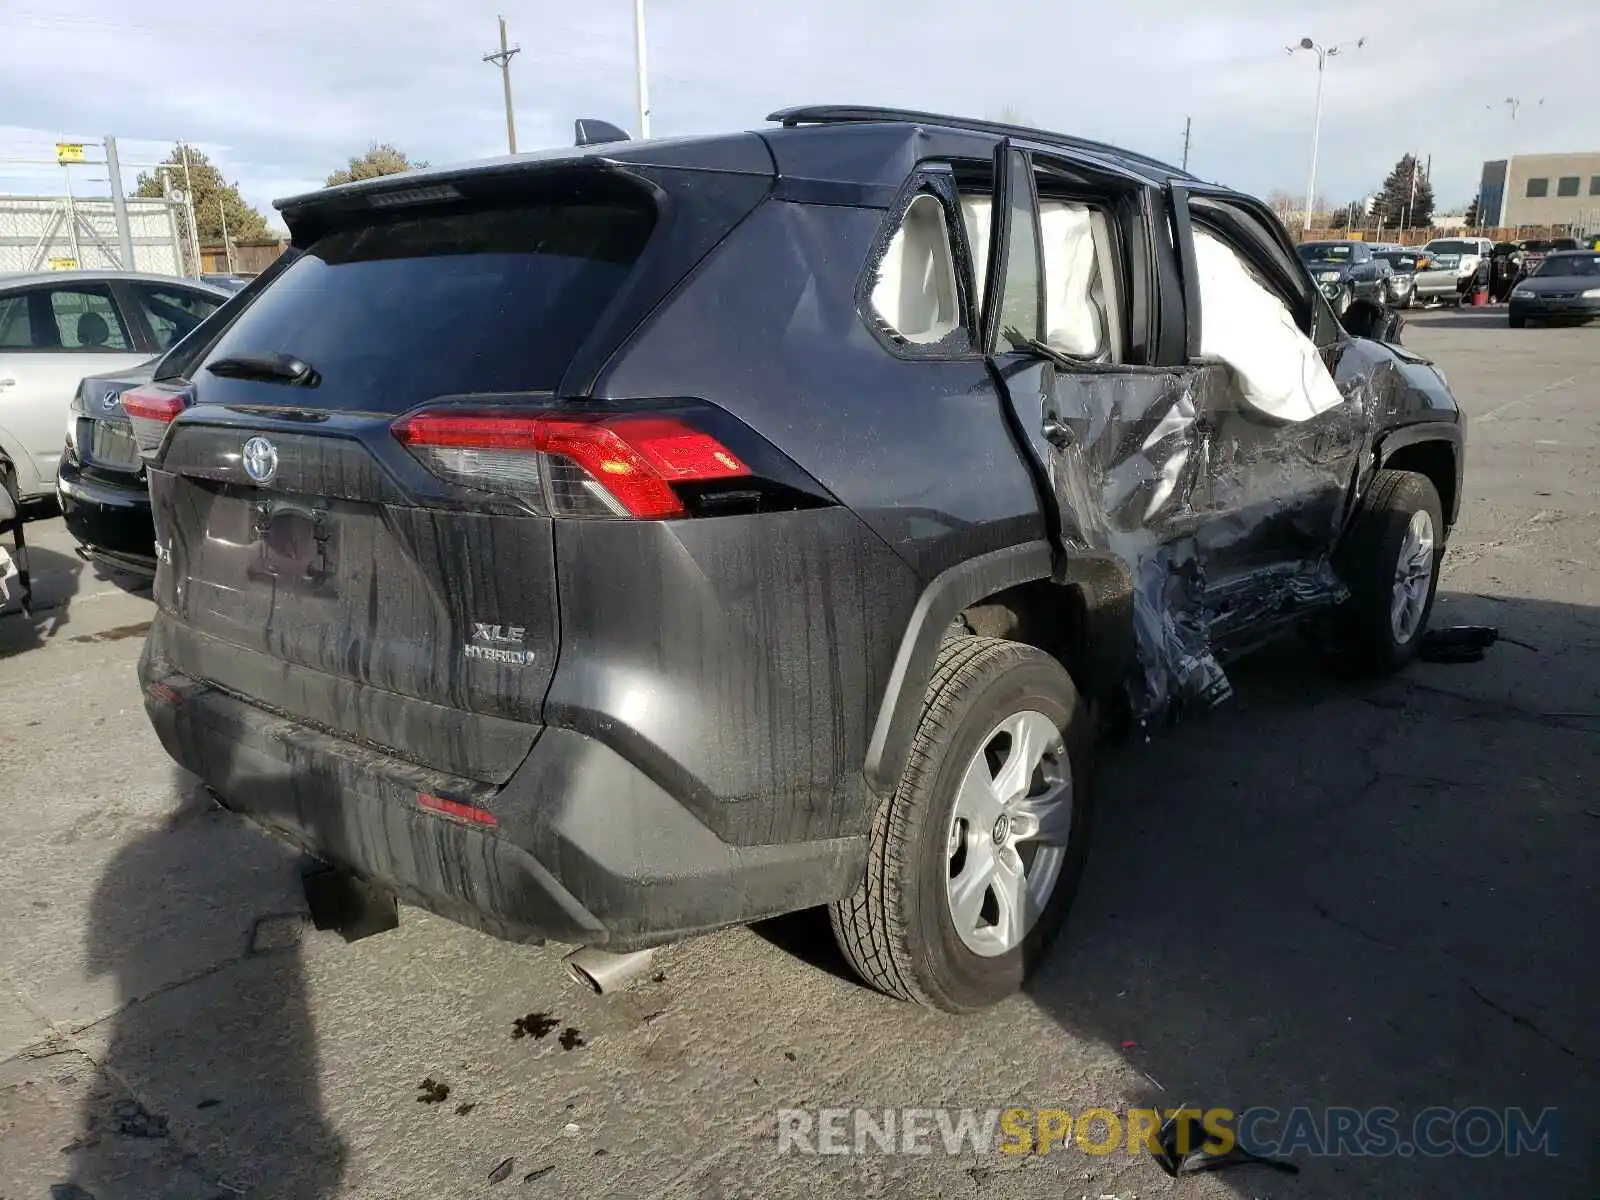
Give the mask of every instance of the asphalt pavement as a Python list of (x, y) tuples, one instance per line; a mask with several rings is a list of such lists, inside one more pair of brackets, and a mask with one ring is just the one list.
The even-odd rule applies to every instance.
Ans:
[[(1495, 623), (1506, 637), (1478, 665), (1420, 665), (1376, 686), (1331, 678), (1299, 648), (1278, 649), (1232, 671), (1237, 693), (1225, 708), (1101, 756), (1096, 847), (1064, 939), (1028, 992), (983, 1015), (958, 1020), (886, 1000), (850, 980), (819, 923), (805, 914), (664, 949), (653, 974), (614, 998), (592, 996), (565, 979), (559, 947), (517, 948), (408, 908), (398, 931), (352, 944), (307, 928), (294, 854), (214, 807), (170, 765), (145, 721), (133, 673), (151, 601), (78, 562), (58, 518), (30, 525), (41, 609), (0, 619), (0, 1200), (565, 1196), (1432, 1197), (1600, 1195), (1596, 1140), (1600, 983), (1595, 882), (1600, 838), (1600, 328), (1508, 330), (1503, 310), (1416, 314), (1404, 341), (1441, 363), (1472, 419), (1463, 515), (1446, 560), (1434, 623)], [(1558, 1110), (1553, 1153), (1296, 1157), (1295, 1177), (1250, 1166), (1170, 1183), (1146, 1153), (1110, 1152), (811, 1155), (778, 1151), (779, 1109), (1109, 1109), (1185, 1104), (1206, 1108), (1393, 1107), (1403, 1124), (1427, 1109)]]

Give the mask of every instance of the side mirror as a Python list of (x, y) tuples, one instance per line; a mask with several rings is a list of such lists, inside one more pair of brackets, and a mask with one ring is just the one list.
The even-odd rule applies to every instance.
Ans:
[(1371, 301), (1359, 300), (1351, 303), (1340, 318), (1342, 325), (1352, 336), (1395, 345), (1400, 344), (1400, 336), (1405, 322), (1401, 314)]

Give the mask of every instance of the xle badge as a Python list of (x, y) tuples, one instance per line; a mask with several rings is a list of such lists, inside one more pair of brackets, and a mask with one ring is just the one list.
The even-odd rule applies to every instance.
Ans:
[(465, 656), (469, 659), (483, 660), (519, 666), (532, 665), (536, 653), (525, 648), (526, 636), (526, 627), (474, 622), (472, 636), (464, 651)]

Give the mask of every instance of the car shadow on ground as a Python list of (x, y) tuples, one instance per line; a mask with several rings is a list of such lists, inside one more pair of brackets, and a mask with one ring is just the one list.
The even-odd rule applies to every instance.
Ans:
[[(1484, 620), (1523, 644), (1498, 643), (1481, 664), (1418, 665), (1377, 684), (1337, 679), (1308, 650), (1286, 646), (1234, 667), (1235, 701), (1162, 736), (1109, 750), (1099, 767), (1096, 845), (1064, 938), (1028, 988), (1033, 1000), (1073, 1036), (1103, 1042), (1125, 1057), (1138, 1105), (1277, 1109), (1254, 1132), (1281, 1135), (1294, 1106), (1398, 1109), (1402, 1140), (1427, 1107), (1559, 1110), (1557, 1156), (1290, 1156), (1303, 1170), (1294, 1182), (1253, 1165), (1213, 1176), (1248, 1197), (1267, 1187), (1297, 1196), (1593, 1195), (1600, 1161), (1594, 1157), (1600, 1035), (1592, 1019), (1600, 978), (1592, 937), (1600, 919), (1594, 881), (1600, 802), (1600, 611), (1567, 605), (1466, 595), (1441, 596), (1433, 625)], [(1129, 1186), (1153, 1186), (1161, 1176), (1152, 1162), (1135, 1165), (1124, 1146), (1107, 1161), (1109, 1180), (1126, 1171)], [(1429, 1132), (1448, 1139), (1449, 1122)]]
[[(37, 647), (55, 637), (70, 622), (70, 602), (80, 589), (87, 565), (79, 558), (29, 544), (26, 549), (28, 565), (31, 573), (33, 594), (31, 612), (20, 610), (16, 596), (0, 607), (0, 659)], [(5, 537), (5, 548), (14, 554), (10, 539)]]
[(306, 918), (298, 899), (298, 856), (218, 807), (193, 777), (174, 769), (174, 806), (164, 824), (125, 843), (105, 870), (90, 905), (85, 958), (89, 974), (114, 978), (118, 1009), (107, 1022), (86, 1033), (102, 1078), (81, 1105), (78, 1136), (62, 1151), (69, 1180), (52, 1188), (53, 1200), (112, 1200), (117, 1197), (160, 1196), (167, 1200), (218, 1200), (231, 1194), (317, 1200), (339, 1196), (347, 1149), (322, 1111), (318, 1056), (300, 950)]

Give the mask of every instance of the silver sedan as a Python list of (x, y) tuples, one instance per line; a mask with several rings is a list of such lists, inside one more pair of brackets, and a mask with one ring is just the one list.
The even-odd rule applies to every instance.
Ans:
[(19, 493), (22, 499), (45, 497), (54, 491), (69, 406), (84, 376), (131, 368), (163, 352), (229, 297), (230, 291), (194, 279), (116, 271), (61, 271), (0, 275), (0, 450), (15, 463)]

